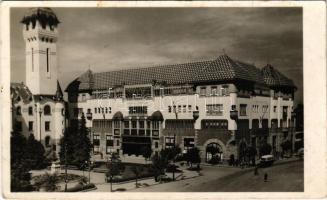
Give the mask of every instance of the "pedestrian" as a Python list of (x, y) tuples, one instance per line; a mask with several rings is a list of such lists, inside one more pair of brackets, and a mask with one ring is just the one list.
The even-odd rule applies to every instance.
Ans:
[(267, 171), (264, 175), (264, 182), (267, 182), (268, 176)]

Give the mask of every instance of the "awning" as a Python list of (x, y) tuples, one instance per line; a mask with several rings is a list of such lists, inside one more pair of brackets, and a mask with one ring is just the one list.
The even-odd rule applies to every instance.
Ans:
[(115, 120), (123, 120), (124, 118), (123, 119), (123, 114), (119, 111), (115, 113), (112, 119)]
[(154, 121), (163, 121), (164, 119), (162, 113), (159, 111), (157, 111), (153, 113), (148, 119)]

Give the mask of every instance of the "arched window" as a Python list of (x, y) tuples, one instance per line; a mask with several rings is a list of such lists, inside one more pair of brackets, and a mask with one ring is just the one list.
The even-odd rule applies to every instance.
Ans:
[(44, 106), (44, 115), (51, 115), (51, 107), (49, 105), (45, 105), (47, 106)]
[(47, 146), (47, 148), (50, 144), (50, 136), (46, 136), (45, 139), (45, 146)]
[(21, 107), (19, 105), (16, 110), (16, 115), (21, 115)]

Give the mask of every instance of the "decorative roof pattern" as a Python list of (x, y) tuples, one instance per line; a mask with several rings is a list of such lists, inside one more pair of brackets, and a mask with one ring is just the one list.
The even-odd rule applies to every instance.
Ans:
[(288, 78), (280, 72), (274, 68), (269, 64), (262, 68), (262, 74), (266, 84), (270, 86), (275, 86), (279, 87), (280, 86), (292, 87), (296, 88), (292, 80)]
[[(153, 84), (157, 83), (165, 85), (194, 84), (208, 82), (231, 81), (237, 81), (242, 80), (264, 85), (270, 81), (263, 76), (263, 72), (259, 69), (252, 65), (232, 59), (226, 55), (220, 55), (217, 59), (213, 60), (188, 63), (181, 64), (165, 65), (143, 68), (114, 71), (95, 73), (89, 70), (68, 85), (66, 91), (76, 91), (98, 89), (98, 90), (112, 88), (123, 85)], [(292, 87), (294, 87), (293, 81), (284, 81), (283, 83)], [(288, 80), (286, 77), (278, 72), (283, 79)]]
[(56, 27), (60, 22), (54, 12), (49, 8), (31, 8), (26, 14), (21, 21), (21, 23), (23, 23), (27, 25), (30, 23), (32, 23), (33, 27), (35, 27), (36, 21), (39, 21), (42, 27), (45, 28), (47, 24), (51, 27), (51, 26), (55, 26)]
[(26, 85), (23, 84), (25, 83), (11, 83), (10, 87), (11, 93), (11, 97), (14, 101), (15, 100), (19, 97), (25, 102), (29, 102), (30, 100), (33, 96), (31, 92)]

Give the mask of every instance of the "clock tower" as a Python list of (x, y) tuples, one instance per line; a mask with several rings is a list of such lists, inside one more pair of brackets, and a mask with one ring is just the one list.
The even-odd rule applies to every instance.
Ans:
[(30, 90), (33, 95), (55, 95), (57, 90), (57, 54), (56, 45), (58, 37), (58, 24), (60, 23), (53, 11), (49, 8), (31, 8), (21, 21), (23, 24), (23, 36), (25, 41), (26, 47), (25, 53), (26, 55), (26, 84)]

